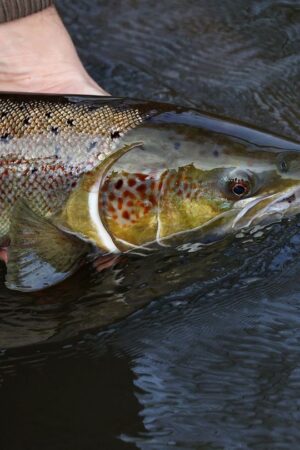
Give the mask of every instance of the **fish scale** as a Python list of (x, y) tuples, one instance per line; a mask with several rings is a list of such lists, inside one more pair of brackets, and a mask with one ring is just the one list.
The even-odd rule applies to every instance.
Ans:
[(209, 242), (253, 224), (268, 223), (293, 214), (300, 209), (300, 144), (282, 137), (270, 135), (245, 126), (176, 106), (144, 101), (91, 96), (57, 96), (0, 94), (0, 245), (9, 244), (5, 286), (23, 291), (43, 289), (61, 281), (80, 267), (87, 255), (95, 251), (102, 256), (156, 243), (163, 246), (181, 242), (185, 245), (188, 231), (200, 242)]
[(106, 156), (113, 152), (120, 137), (143, 121), (143, 115), (137, 108), (128, 108), (106, 105), (84, 104), (66, 101), (63, 97), (58, 100), (53, 101), (52, 97), (37, 97), (25, 98), (6, 95), (0, 98), (0, 238), (8, 233), (10, 222), (10, 215), (14, 204), (19, 198), (23, 198), (34, 211), (44, 216), (55, 214), (59, 211), (71, 190), (76, 187), (81, 176), (95, 168)]

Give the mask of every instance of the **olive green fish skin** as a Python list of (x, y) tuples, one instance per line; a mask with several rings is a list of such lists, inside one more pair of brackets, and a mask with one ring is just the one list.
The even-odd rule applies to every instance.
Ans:
[(254, 225), (272, 223), (300, 211), (300, 143), (257, 130), (245, 125), (176, 106), (146, 101), (94, 96), (55, 96), (0, 93), (0, 246), (10, 239), (5, 286), (25, 292), (43, 289), (61, 281), (76, 271), (87, 254), (96, 247), (103, 253), (118, 253), (153, 244), (165, 246), (181, 238), (185, 246), (186, 231), (199, 233), (199, 242), (208, 242), (220, 239), (229, 233)]
[(112, 152), (119, 137), (142, 122), (148, 113), (143, 107), (129, 106), (118, 100), (88, 98), (89, 101), (80, 101), (76, 97), (20, 95), (0, 94), (0, 239), (9, 232), (11, 210), (18, 199), (22, 197), (33, 211), (43, 216), (53, 215), (59, 211), (66, 200), (71, 190), (75, 188), (81, 176), (95, 167)]

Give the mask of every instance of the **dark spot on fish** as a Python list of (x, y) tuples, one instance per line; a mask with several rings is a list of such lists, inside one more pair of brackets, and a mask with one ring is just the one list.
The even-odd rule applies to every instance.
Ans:
[(25, 126), (30, 124), (30, 118), (28, 117), (23, 120), (23, 125), (25, 125)]
[(48, 112), (45, 114), (46, 118), (51, 118), (52, 116), (52, 112)]
[(120, 137), (120, 132), (118, 131), (113, 131), (115, 132), (111, 132), (111, 139), (115, 139)]
[(98, 109), (98, 106), (94, 105), (89, 105), (88, 107), (88, 111), (92, 112)]
[(120, 179), (115, 183), (115, 188), (117, 189), (121, 189), (123, 185), (123, 181), (124, 180)]
[(1, 141), (6, 142), (7, 142), (13, 138), (11, 137), (13, 136), (9, 135), (9, 133), (4, 133), (6, 134), (1, 135)]
[(122, 217), (127, 220), (131, 219), (130, 218), (129, 212), (126, 210), (122, 213)]
[(73, 119), (67, 119), (67, 124), (70, 126), (74, 126), (75, 124)]
[(88, 143), (87, 151), (89, 152), (96, 147), (97, 143), (97, 141), (90, 141), (92, 142)]
[(51, 130), (51, 132), (56, 135), (59, 133), (59, 128), (57, 127), (53, 127), (52, 125)]
[(74, 188), (76, 187), (77, 183), (75, 180), (73, 183), (72, 181), (71, 187)]
[(181, 143), (179, 142), (175, 142), (174, 144), (174, 148), (177, 150), (181, 147)]
[(219, 152), (216, 148), (213, 152), (213, 156), (218, 157), (219, 157)]
[(31, 169), (31, 173), (33, 174), (33, 173), (37, 172), (38, 169), (35, 167)]

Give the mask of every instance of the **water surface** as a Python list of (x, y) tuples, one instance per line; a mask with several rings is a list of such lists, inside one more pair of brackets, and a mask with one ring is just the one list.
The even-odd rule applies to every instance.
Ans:
[[(229, 237), (221, 243), (200, 250), (194, 241), (181, 253), (171, 250), (154, 254), (145, 259), (133, 256), (120, 259), (113, 268), (99, 274), (91, 264), (62, 285), (35, 295), (16, 294), (1, 287), (0, 368), (1, 431), (0, 445), (3, 450), (26, 449), (166, 449), (290, 449), (299, 447), (300, 329), (300, 255), (300, 238), (299, 217), (274, 226), (263, 234), (249, 233), (236, 239)], [(257, 127), (299, 139), (300, 92), (300, 7), (298, 1), (197, 0), (161, 2), (152, 0), (75, 0), (71, 2), (61, 0), (60, 10), (86, 66), (97, 81), (111, 94), (173, 102), (244, 121)]]

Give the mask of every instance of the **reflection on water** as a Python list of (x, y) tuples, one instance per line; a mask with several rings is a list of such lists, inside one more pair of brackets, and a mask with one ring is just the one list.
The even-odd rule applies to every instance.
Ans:
[[(219, 244), (200, 249), (193, 246), (179, 253), (166, 249), (163, 253), (155, 252), (144, 259), (134, 256), (121, 258), (113, 267), (100, 273), (90, 264), (65, 283), (46, 292), (30, 296), (1, 289), (0, 366), (1, 433), (0, 440), (1, 449), (116, 449), (120, 448), (163, 449), (169, 446), (181, 449), (205, 448), (210, 449), (282, 449), (297, 448), (299, 441), (299, 401), (297, 397), (300, 379), (299, 329), (300, 289), (299, 283), (300, 251), (299, 217), (292, 221), (276, 225), (262, 235), (249, 233), (237, 239), (229, 237)], [(299, 2), (268, 0), (249, 2), (244, 0), (180, 1), (165, 2), (137, 0), (111, 1), (61, 1), (60, 7), (86, 64), (99, 82), (112, 94), (157, 99), (196, 106), (201, 109), (248, 121), (257, 126), (299, 139), (299, 61), (300, 15)]]

